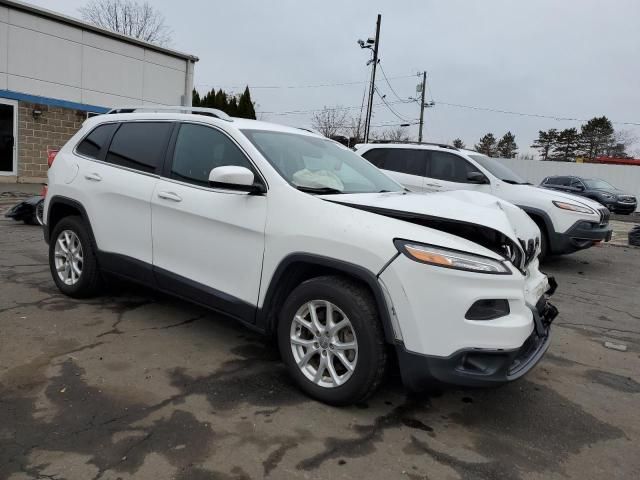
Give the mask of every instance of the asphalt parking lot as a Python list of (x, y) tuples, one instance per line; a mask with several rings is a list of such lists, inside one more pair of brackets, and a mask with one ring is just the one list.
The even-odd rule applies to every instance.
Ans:
[[(1, 219), (0, 230), (0, 479), (236, 479), (285, 478), (458, 479), (627, 479), (640, 477), (640, 249), (607, 246), (548, 261), (543, 269), (557, 276), (559, 288), (554, 300), (561, 313), (554, 325), (552, 346), (542, 363), (523, 380), (501, 388), (488, 390), (440, 390), (409, 396), (393, 374), (368, 403), (338, 410), (307, 399), (291, 385), (274, 346), (223, 317), (174, 299), (124, 284), (91, 301), (77, 301), (61, 296), (51, 282), (41, 229)], [(626, 346), (626, 352), (604, 347), (605, 341)]]

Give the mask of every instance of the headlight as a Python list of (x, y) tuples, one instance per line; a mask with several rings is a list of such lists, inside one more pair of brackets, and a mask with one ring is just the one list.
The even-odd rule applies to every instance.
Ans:
[(394, 243), (399, 252), (411, 259), (418, 262), (441, 267), (490, 274), (511, 274), (511, 270), (501, 261), (475, 254), (423, 244), (418, 244), (403, 240), (396, 239)]
[(586, 206), (577, 205), (572, 203), (553, 201), (553, 204), (557, 207), (562, 209), (576, 212), (592, 214), (597, 214), (594, 210)]
[(612, 200), (616, 198), (616, 196), (611, 194), (605, 193), (601, 193), (602, 197), (609, 200)]

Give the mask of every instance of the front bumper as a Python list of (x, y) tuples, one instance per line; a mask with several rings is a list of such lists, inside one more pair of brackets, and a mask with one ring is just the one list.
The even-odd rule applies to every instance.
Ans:
[(548, 277), (550, 287), (535, 306), (530, 306), (534, 321), (534, 330), (519, 348), (509, 350), (472, 348), (461, 350), (445, 358), (417, 354), (408, 351), (401, 345), (395, 346), (404, 385), (411, 390), (421, 390), (438, 382), (471, 387), (498, 385), (518, 379), (528, 372), (537, 364), (549, 347), (550, 341), (550, 325), (559, 312), (548, 300), (557, 287), (553, 277)]
[(612, 212), (622, 214), (630, 214), (636, 211), (637, 206), (637, 202), (623, 202), (617, 201), (614, 203), (606, 204), (607, 208)]
[(550, 240), (551, 253), (558, 254), (572, 253), (590, 247), (599, 242), (607, 242), (611, 240), (612, 234), (612, 228), (608, 223), (602, 224), (586, 221), (578, 221), (564, 233), (555, 233)]

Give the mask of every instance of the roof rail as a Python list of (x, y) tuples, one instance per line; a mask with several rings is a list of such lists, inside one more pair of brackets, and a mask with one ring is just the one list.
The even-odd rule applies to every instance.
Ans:
[(460, 150), (456, 147), (451, 145), (440, 143), (425, 142), (409, 141), (399, 141), (379, 140), (375, 140), (368, 143), (372, 144), (385, 143), (397, 144), (400, 145), (400, 144), (415, 145), (424, 145), (437, 146), (443, 148), (455, 150)]
[(105, 113), (110, 114), (133, 113), (142, 112), (166, 112), (189, 113), (199, 115), (209, 116), (223, 120), (233, 122), (233, 118), (221, 110), (217, 109), (199, 107), (177, 106), (161, 106), (145, 105), (143, 106), (131, 106), (114, 108)]

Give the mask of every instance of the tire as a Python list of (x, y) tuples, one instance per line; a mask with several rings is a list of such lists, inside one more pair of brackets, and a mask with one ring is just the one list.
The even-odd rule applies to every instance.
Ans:
[[(294, 289), (286, 300), (280, 313), (277, 334), (281, 356), (291, 375), (301, 389), (310, 396), (325, 403), (338, 406), (361, 402), (373, 394), (383, 379), (387, 365), (387, 353), (383, 330), (373, 296), (367, 288), (356, 282), (340, 276), (324, 276), (307, 280)], [(348, 325), (334, 331), (332, 337), (314, 336), (308, 327), (313, 325), (310, 305), (314, 306), (320, 326), (327, 330), (327, 306), (331, 304), (333, 325), (344, 324), (345, 316)], [(332, 369), (327, 363), (317, 382), (311, 376), (318, 378), (317, 373), (323, 360), (331, 363)], [(309, 342), (309, 346), (292, 345), (292, 337), (298, 341)], [(304, 368), (298, 367), (298, 361), (302, 362), (310, 354)], [(306, 327), (295, 319), (297, 315), (307, 322)], [(341, 358), (354, 367), (350, 371)], [(347, 349), (347, 345), (355, 345), (358, 349)]]
[[(96, 295), (100, 290), (102, 281), (92, 241), (88, 229), (80, 217), (76, 216), (70, 216), (62, 219), (54, 227), (49, 244), (49, 262), (51, 274), (56, 285), (63, 294), (75, 298), (86, 298)], [(73, 252), (74, 246), (81, 245), (74, 250), (81, 256), (72, 258), (64, 255), (63, 246), (68, 243), (73, 247), (66, 249)], [(79, 268), (79, 275), (75, 270), (71, 273), (73, 265), (59, 274), (58, 269), (61, 261), (66, 266), (70, 262)], [(70, 281), (66, 282), (60, 277), (66, 275)], [(66, 242), (65, 238), (75, 239), (70, 242)], [(58, 258), (60, 262), (56, 263)]]

